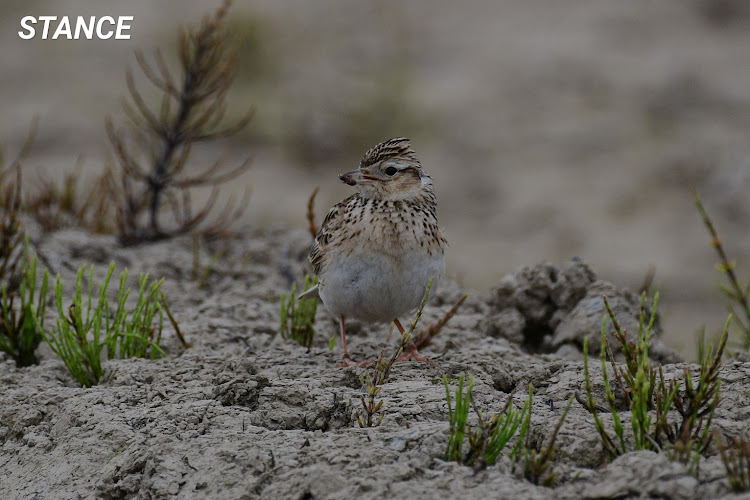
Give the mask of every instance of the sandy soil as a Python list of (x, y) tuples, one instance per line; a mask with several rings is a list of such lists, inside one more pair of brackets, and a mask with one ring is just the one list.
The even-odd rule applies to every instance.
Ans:
[[(63, 498), (433, 498), (437, 497), (568, 498), (619, 498), (642, 495), (670, 498), (717, 498), (730, 492), (719, 457), (703, 460), (696, 478), (683, 465), (649, 452), (628, 453), (606, 466), (591, 416), (576, 402), (559, 436), (554, 468), (558, 481), (554, 489), (530, 484), (507, 458), (481, 472), (441, 459), (448, 436), (447, 409), (441, 377), (445, 375), (454, 383), (462, 372), (476, 377), (475, 402), (486, 413), (499, 411), (513, 389), (515, 405), (522, 405), (529, 382), (535, 386), (531, 442), (545, 444), (569, 396), (583, 386), (582, 366), (576, 341), (570, 339), (554, 354), (530, 354), (502, 334), (514, 332), (498, 315), (515, 307), (522, 322), (546, 317), (559, 333), (572, 329), (559, 327), (573, 320), (584, 326), (588, 320), (577, 311), (587, 306), (587, 292), (609, 286), (612, 303), (623, 323), (632, 322), (629, 293), (602, 282), (584, 264), (542, 265), (503, 279), (488, 297), (473, 293), (450, 323), (424, 351), (436, 364), (398, 363), (381, 394), (386, 415), (380, 428), (359, 429), (354, 414), (360, 407), (364, 369), (334, 367), (341, 353), (328, 351), (328, 339), (336, 333), (336, 325), (323, 308), (318, 311), (316, 340), (310, 352), (278, 336), (278, 296), (289, 287), (289, 275), (300, 277), (308, 234), (282, 231), (255, 233), (219, 243), (228, 253), (199, 289), (191, 278), (192, 244), (189, 238), (129, 249), (119, 248), (112, 238), (68, 230), (40, 237), (40, 250), (65, 281), (68, 294), (77, 267), (94, 261), (99, 277), (110, 260), (129, 268), (132, 287), (139, 272), (167, 278), (163, 287), (192, 348), (184, 352), (171, 331), (164, 334), (169, 358), (156, 361), (132, 359), (105, 362), (105, 380), (91, 389), (79, 388), (53, 353), (41, 346), (41, 365), (18, 370), (10, 359), (0, 363), (0, 498)], [(727, 360), (722, 370), (722, 399), (714, 424), (725, 436), (750, 431), (750, 362)], [(388, 326), (353, 326), (350, 345), (356, 359), (374, 358), (381, 348), (394, 349), (395, 338), (387, 342)], [(435, 293), (424, 314), (425, 325), (442, 314), (464, 291), (450, 282)], [(665, 365), (666, 376), (680, 376), (683, 364)], [(595, 390), (601, 391), (601, 373), (594, 367)], [(674, 356), (656, 340), (653, 351)]]

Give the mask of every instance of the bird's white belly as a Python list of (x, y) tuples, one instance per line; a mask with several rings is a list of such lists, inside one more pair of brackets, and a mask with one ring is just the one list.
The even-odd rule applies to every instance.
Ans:
[(355, 251), (348, 255), (341, 254), (333, 258), (329, 263), (324, 282), (320, 283), (319, 294), (328, 311), (336, 317), (343, 315), (349, 318), (354, 318), (369, 322), (388, 322), (414, 310), (419, 306), (430, 278), (434, 278), (430, 293), (434, 292), (445, 271), (445, 259), (443, 253), (435, 252), (431, 255), (424, 251), (405, 252), (397, 256), (361, 251)]

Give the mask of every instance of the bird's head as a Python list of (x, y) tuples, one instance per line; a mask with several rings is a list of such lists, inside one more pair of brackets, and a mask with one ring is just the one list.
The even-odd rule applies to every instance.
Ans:
[(431, 190), (432, 183), (430, 178), (422, 169), (419, 161), (411, 147), (409, 139), (404, 138), (394, 138), (379, 144), (368, 151), (360, 162), (359, 168), (338, 176), (344, 183), (357, 188), (361, 195), (367, 198), (383, 200), (401, 200), (413, 198), (423, 195), (426, 190)]

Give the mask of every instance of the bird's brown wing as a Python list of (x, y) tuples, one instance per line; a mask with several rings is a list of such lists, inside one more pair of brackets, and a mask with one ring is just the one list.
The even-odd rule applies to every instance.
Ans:
[(328, 247), (330, 241), (335, 235), (339, 231), (343, 218), (345, 207), (350, 201), (351, 197), (335, 205), (330, 209), (323, 221), (309, 252), (309, 260), (312, 265), (315, 274), (319, 276), (323, 262), (323, 257)]

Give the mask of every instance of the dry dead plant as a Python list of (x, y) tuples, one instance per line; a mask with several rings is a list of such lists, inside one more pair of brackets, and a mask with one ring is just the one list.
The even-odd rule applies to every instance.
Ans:
[(319, 227), (315, 220), (314, 206), (314, 202), (320, 188), (316, 187), (313, 191), (308, 200), (307, 209), (308, 232), (310, 233), (313, 239), (316, 238), (317, 234), (319, 230)]
[(113, 217), (113, 211), (109, 194), (113, 172), (109, 169), (94, 179), (93, 185), (81, 187), (81, 168), (82, 162), (80, 158), (75, 168), (65, 173), (60, 184), (51, 179), (40, 176), (37, 180), (35, 189), (26, 195), (26, 209), (35, 219), (45, 231), (52, 231), (64, 226), (71, 226), (86, 228), (96, 233), (110, 234), (114, 232)]
[(418, 349), (421, 349), (431, 344), (432, 340), (450, 319), (454, 316), (458, 309), (469, 296), (465, 294), (459, 298), (453, 306), (436, 321), (430, 324), (426, 330), (421, 330), (416, 336), (414, 341)]
[(24, 268), (24, 259), (23, 244), (25, 235), (18, 217), (21, 203), (21, 176), (20, 165), (16, 169), (16, 181), (2, 186), (2, 199), (0, 219), (0, 281), (6, 284), (11, 291), (15, 290), (20, 283)]
[(733, 491), (738, 493), (750, 490), (750, 439), (743, 433), (735, 437), (725, 444), (717, 431), (715, 439), (719, 442), (719, 452), (727, 474), (727, 478)]
[(24, 144), (15, 159), (6, 166), (4, 149), (0, 147), (0, 282), (5, 283), (8, 292), (16, 291), (25, 273), (25, 265), (24, 244), (25, 234), (19, 216), (23, 206), (22, 191), (22, 181), (21, 166), (29, 152), (34, 140), (38, 121), (35, 116), (32, 122)]
[[(197, 143), (232, 136), (244, 128), (251, 118), (251, 111), (234, 124), (225, 125), (226, 96), (236, 74), (236, 49), (232, 48), (224, 24), (225, 15), (232, 1), (226, 0), (213, 15), (204, 17), (200, 25), (179, 29), (178, 44), (180, 74), (178, 79), (170, 71), (160, 50), (156, 49), (151, 63), (141, 51), (136, 51), (136, 60), (145, 77), (162, 94), (159, 106), (150, 105), (138, 89), (131, 71), (127, 71), (126, 78), (130, 99), (123, 99), (123, 109), (128, 121), (127, 129), (116, 128), (110, 117), (106, 121), (106, 129), (120, 167), (119, 178), (114, 178), (111, 186), (117, 202), (116, 222), (120, 240), (125, 245), (158, 240), (198, 230), (218, 200), (218, 185), (234, 179), (250, 167), (250, 159), (232, 168), (225, 168), (223, 154), (211, 166), (196, 174), (186, 173), (186, 166), (193, 146)], [(222, 233), (243, 214), (248, 201), (247, 192), (241, 201), (230, 196), (225, 207), (208, 228), (202, 228), (201, 232)], [(209, 186), (213, 188), (206, 203), (197, 211), (193, 211), (190, 193), (191, 188)], [(166, 223), (161, 215), (162, 206), (169, 206), (173, 222)]]

